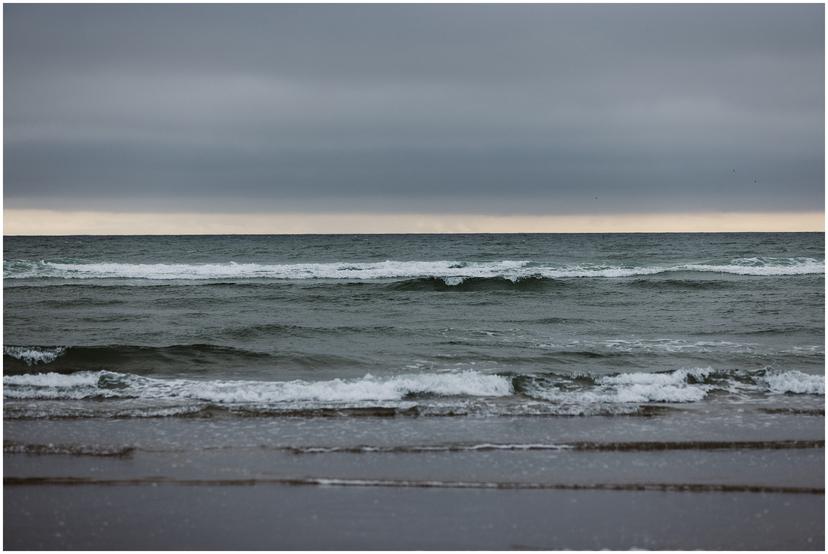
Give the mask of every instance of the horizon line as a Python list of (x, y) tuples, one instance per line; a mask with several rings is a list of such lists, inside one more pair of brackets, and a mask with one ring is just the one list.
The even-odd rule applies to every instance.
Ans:
[(71, 211), (34, 209), (4, 209), (3, 236), (77, 236), (236, 235), (346, 235), (447, 234), (600, 234), (623, 233), (766, 233), (825, 232), (825, 216), (823, 211), (799, 212), (719, 212), (607, 214), (527, 215), (388, 213), (322, 213), (277, 212), (237, 213)]

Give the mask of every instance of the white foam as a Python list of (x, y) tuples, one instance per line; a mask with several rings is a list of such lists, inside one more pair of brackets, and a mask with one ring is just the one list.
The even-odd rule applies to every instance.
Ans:
[(567, 405), (584, 406), (599, 404), (637, 404), (654, 402), (661, 403), (677, 403), (698, 402), (706, 397), (710, 389), (708, 385), (687, 382), (689, 377), (694, 377), (696, 381), (702, 380), (714, 372), (711, 368), (692, 368), (663, 373), (627, 373), (596, 378), (594, 388), (577, 390), (543, 387), (530, 387), (529, 394), (538, 398)]
[(755, 258), (740, 258), (732, 260), (730, 264), (719, 265), (701, 264), (689, 264), (681, 267), (689, 271), (695, 271), (760, 276), (778, 276), (791, 275), (820, 274), (824, 273), (824, 261), (820, 261), (813, 258)]
[(278, 382), (258, 381), (204, 381), (177, 379), (157, 379), (111, 372), (99, 371), (64, 375), (53, 373), (4, 376), (4, 397), (17, 399), (54, 398), (78, 399), (102, 396), (111, 397), (153, 399), (181, 399), (217, 403), (248, 403), (263, 404), (310, 401), (330, 403), (401, 400), (411, 394), (430, 394), (444, 396), (506, 396), (512, 393), (511, 381), (504, 377), (471, 372), (407, 375), (378, 378), (368, 375), (361, 379), (308, 382), (299, 380)]
[(769, 392), (773, 393), (782, 394), (786, 393), (824, 395), (825, 391), (825, 380), (824, 376), (806, 374), (802, 372), (793, 370), (795, 371), (772, 372), (765, 375), (761, 380), (766, 386)]
[(332, 279), (363, 280), (388, 278), (437, 277), (492, 277), (507, 275), (523, 267), (530, 262), (505, 260), (497, 262), (464, 263), (453, 261), (389, 261), (365, 263), (316, 263), (294, 264), (222, 263), (202, 264), (142, 264), (108, 263), (70, 264), (47, 262), (32, 264), (25, 270), (4, 271), (6, 278), (52, 277), (74, 279), (119, 278), (168, 280), (235, 279), (260, 278), (300, 280), (305, 279)]
[(65, 352), (66, 347), (55, 347), (51, 348), (31, 346), (5, 346), (4, 349), (5, 354), (25, 362), (28, 365), (38, 364), (40, 363), (47, 364), (52, 362)]
[[(702, 401), (713, 391), (740, 395), (795, 394), (824, 395), (824, 377), (795, 371), (760, 371), (727, 373), (707, 368), (690, 368), (660, 373), (629, 373), (599, 377), (588, 383), (578, 382), (575, 377), (542, 375), (531, 377), (521, 387), (524, 394), (535, 401), (497, 403), (496, 399), (514, 395), (512, 378), (472, 371), (398, 375), (379, 378), (370, 375), (357, 379), (338, 379), (323, 381), (232, 381), (154, 378), (105, 371), (83, 372), (71, 374), (45, 373), (4, 376), (4, 397), (8, 400), (114, 400), (117, 414), (124, 409), (134, 414), (136, 401), (139, 414), (147, 418), (189, 413), (206, 404), (224, 405), (231, 409), (257, 410), (312, 409), (323, 407), (385, 407), (408, 408), (422, 404), (422, 408), (433, 413), (486, 410), (489, 405), (495, 414), (504, 408), (509, 413), (599, 414), (634, 413), (642, 403), (690, 403)], [(76, 404), (67, 404), (68, 411), (80, 409)], [(426, 399), (413, 398), (409, 395), (425, 395)]]
[(5, 386), (25, 386), (51, 388), (66, 388), (86, 386), (96, 386), (102, 375), (110, 372), (82, 372), (70, 374), (63, 374), (50, 372), (46, 373), (15, 375), (4, 376), (3, 381)]
[(368, 280), (432, 277), (442, 278), (450, 285), (457, 285), (467, 278), (487, 278), (498, 277), (514, 280), (538, 276), (545, 278), (618, 278), (649, 275), (678, 271), (725, 273), (760, 276), (824, 274), (824, 262), (813, 258), (740, 258), (723, 265), (707, 264), (688, 264), (668, 266), (633, 266), (625, 267), (594, 264), (558, 265), (509, 260), (486, 262), (434, 261), (407, 261), (311, 263), (292, 264), (224, 263), (190, 264), (71, 263), (18, 261), (4, 261), (4, 278), (9, 279), (32, 278), (93, 279), (107, 278), (169, 280), (240, 279), (254, 278), (295, 280), (320, 279)]
[(664, 373), (624, 373), (614, 376), (606, 376), (597, 380), (599, 384), (616, 386), (621, 385), (666, 386), (675, 386), (687, 384), (688, 377), (692, 377), (698, 380), (704, 379), (714, 372), (713, 368), (707, 368), (699, 368), (681, 369)]
[(654, 402), (659, 403), (684, 403), (701, 401), (707, 396), (706, 386), (696, 385), (633, 384), (613, 387), (600, 387), (594, 390), (563, 391), (559, 390), (533, 390), (532, 395), (545, 400), (562, 404), (578, 407), (578, 413), (587, 406), (599, 404), (637, 404)]
[(586, 278), (590, 277), (611, 278), (619, 278), (657, 274), (665, 271), (669, 271), (669, 268), (659, 267), (614, 267), (587, 265), (577, 265), (558, 268), (539, 268), (536, 273), (547, 278)]
[(98, 396), (117, 397), (124, 396), (118, 391), (112, 391), (99, 388), (99, 383), (104, 375), (111, 372), (82, 372), (70, 374), (51, 373), (44, 373), (3, 376), (3, 390), (4, 398), (15, 399), (82, 399)]
[(545, 343), (537, 345), (543, 348), (567, 351), (589, 349), (600, 350), (604, 349), (616, 352), (680, 353), (682, 352), (703, 353), (707, 352), (752, 353), (758, 345), (757, 343), (740, 343), (728, 341), (690, 341), (682, 339), (662, 338), (664, 339), (619, 339), (597, 340), (575, 340), (564, 343)]
[(792, 354), (799, 355), (824, 354), (824, 345), (804, 345), (802, 346), (794, 346), (791, 348), (782, 351), (782, 353)]

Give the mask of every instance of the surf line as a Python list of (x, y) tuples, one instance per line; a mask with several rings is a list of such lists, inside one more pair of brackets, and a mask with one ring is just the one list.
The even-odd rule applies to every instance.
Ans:
[(519, 490), (622, 491), (630, 492), (753, 493), (813, 494), (824, 495), (824, 488), (763, 485), (683, 483), (594, 483), (590, 484), (562, 483), (500, 482), (409, 480), (377, 479), (299, 478), (202, 479), (179, 479), (160, 477), (151, 477), (114, 479), (77, 477), (4, 477), (4, 486), (76, 486), (81, 485), (104, 486), (176, 485), (181, 486), (244, 486), (267, 485), (341, 487), (427, 488), (462, 489)]

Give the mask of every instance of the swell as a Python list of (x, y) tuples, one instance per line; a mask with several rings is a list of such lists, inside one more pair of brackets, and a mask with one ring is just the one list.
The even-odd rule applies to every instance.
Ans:
[(730, 289), (740, 285), (740, 281), (734, 280), (725, 280), (705, 279), (673, 278), (668, 279), (660, 278), (644, 279), (646, 278), (639, 278), (631, 281), (630, 285), (637, 288), (649, 289), (680, 290), (717, 290)]
[(212, 344), (182, 344), (157, 347), (137, 345), (116, 345), (94, 346), (22, 346), (10, 345), (4, 346), (4, 372), (11, 375), (26, 373), (37, 367), (48, 367), (49, 372), (68, 373), (78, 371), (105, 370), (115, 368), (145, 373), (172, 367), (186, 367), (189, 373), (212, 366), (243, 365), (269, 363), (273, 365), (288, 364), (309, 368), (322, 367), (350, 362), (346, 358), (331, 355), (294, 353), (290, 352), (268, 353)]
[(412, 330), (388, 325), (365, 325), (315, 326), (275, 323), (262, 323), (222, 329), (216, 333), (218, 335), (235, 339), (248, 339), (256, 337), (274, 337), (278, 336), (305, 337), (326, 337), (351, 334), (368, 335), (379, 335), (383, 336), (396, 335), (411, 336)]
[[(757, 329), (750, 329), (742, 331), (740, 333), (747, 336), (758, 335), (781, 335), (804, 332), (812, 333), (815, 331), (824, 331), (824, 329), (818, 328), (811, 325), (803, 324), (788, 324), (790, 325), (771, 326), (767, 326)], [(714, 332), (710, 332), (709, 334), (715, 334)], [(699, 334), (708, 334), (703, 332)]]

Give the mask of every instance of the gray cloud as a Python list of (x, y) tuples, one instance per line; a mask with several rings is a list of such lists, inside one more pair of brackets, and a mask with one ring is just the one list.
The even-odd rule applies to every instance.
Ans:
[(824, 96), (823, 5), (304, 5), (6, 5), (5, 10), (5, 199), (7, 207), (183, 210), (412, 211), (540, 214), (605, 212), (821, 209), (824, 201)]

